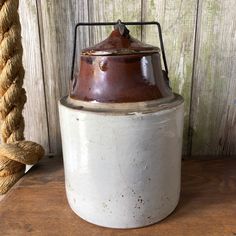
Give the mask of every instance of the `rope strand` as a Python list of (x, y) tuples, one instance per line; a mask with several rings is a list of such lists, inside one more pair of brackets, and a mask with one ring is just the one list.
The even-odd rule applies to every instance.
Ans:
[(3, 144), (0, 147), (0, 194), (6, 193), (24, 174), (26, 164), (35, 164), (44, 156), (44, 149), (38, 144), (28, 141), (24, 141), (24, 120), (22, 112), (27, 99), (25, 89), (23, 88), (24, 72), (22, 61), (23, 50), (21, 40), (21, 28), (18, 11), (19, 0), (0, 0), (0, 110), (1, 132), (1, 140)]

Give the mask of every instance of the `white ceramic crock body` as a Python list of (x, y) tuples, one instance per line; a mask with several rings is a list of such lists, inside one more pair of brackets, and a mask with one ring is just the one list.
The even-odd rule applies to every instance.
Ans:
[(66, 99), (62, 99), (59, 104), (60, 122), (62, 138), (66, 191), (69, 203), (74, 212), (87, 221), (102, 226), (114, 228), (132, 228), (145, 226), (160, 221), (171, 213), (175, 208), (179, 200), (181, 172), (181, 157), (183, 122), (183, 102), (166, 109), (150, 112), (143, 112), (121, 113), (87, 111), (74, 108), (66, 104)]

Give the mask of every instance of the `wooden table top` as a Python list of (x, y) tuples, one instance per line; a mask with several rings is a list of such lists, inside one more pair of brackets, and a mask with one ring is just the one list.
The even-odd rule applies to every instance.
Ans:
[(86, 222), (74, 214), (67, 203), (64, 186), (64, 176), (62, 163), (60, 158), (46, 159), (32, 168), (13, 188), (4, 198), (0, 203), (0, 231), (1, 235), (12, 235), (16, 236), (27, 235), (41, 235), (45, 236), (52, 235), (107, 236), (174, 236), (178, 235), (195, 236), (236, 236), (236, 160), (196, 161), (184, 161), (182, 171), (182, 190), (180, 202), (176, 210), (169, 217), (157, 224), (140, 229), (118, 230), (103, 228)]

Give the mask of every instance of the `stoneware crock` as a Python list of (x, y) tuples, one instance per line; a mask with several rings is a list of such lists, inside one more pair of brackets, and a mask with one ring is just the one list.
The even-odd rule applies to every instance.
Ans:
[(183, 129), (183, 98), (179, 95), (173, 93), (169, 85), (167, 69), (163, 72), (161, 64), (160, 49), (156, 47), (145, 44), (130, 36), (129, 31), (123, 23), (118, 21), (109, 37), (102, 42), (92, 47), (83, 50), (76, 66), (70, 85), (70, 95), (61, 99), (59, 103), (59, 110), (64, 162), (66, 192), (69, 204), (74, 212), (79, 216), (89, 222), (102, 226), (114, 228), (132, 228), (141, 227), (155, 223), (167, 217), (175, 208), (178, 203), (180, 191), (182, 137)]

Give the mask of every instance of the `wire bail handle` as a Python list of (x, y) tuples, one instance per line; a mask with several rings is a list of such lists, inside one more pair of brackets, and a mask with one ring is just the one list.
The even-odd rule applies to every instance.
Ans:
[(146, 22), (122, 22), (119, 20), (116, 22), (92, 22), (94, 23), (85, 22), (77, 23), (75, 27), (74, 34), (73, 56), (72, 58), (71, 77), (71, 81), (73, 80), (73, 76), (75, 59), (77, 39), (77, 31), (79, 27), (86, 26), (107, 26), (112, 25), (116, 27), (118, 25), (135, 25), (139, 26), (148, 25), (155, 25), (158, 27), (158, 31), (160, 43), (161, 51), (165, 70), (164, 75), (165, 73), (168, 81), (168, 67), (166, 59), (165, 51), (162, 34), (162, 31), (160, 23), (156, 21)]

